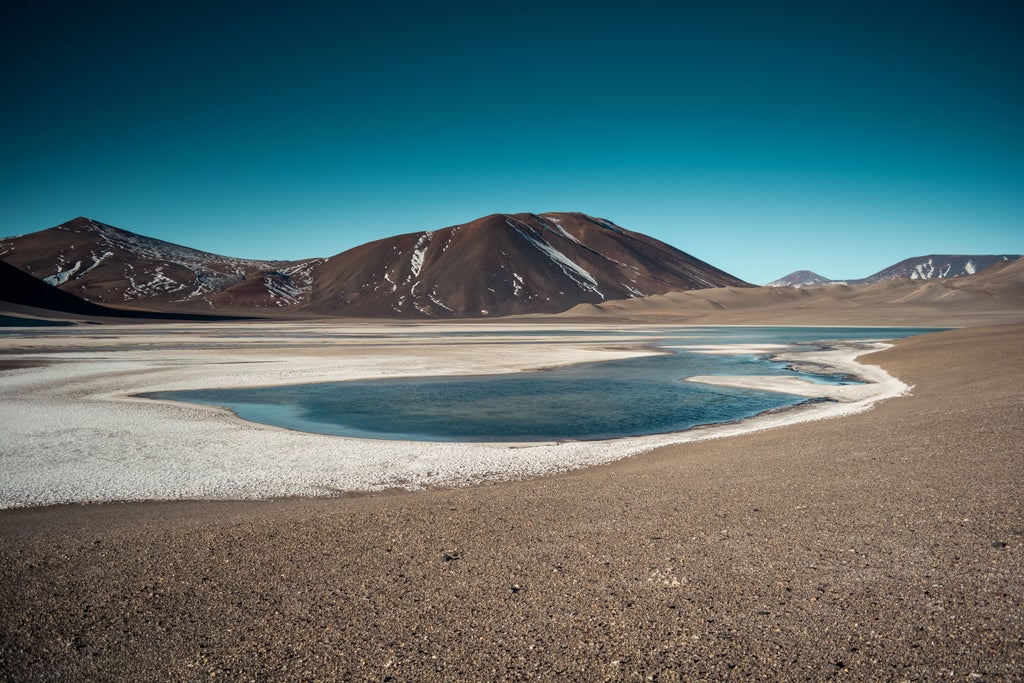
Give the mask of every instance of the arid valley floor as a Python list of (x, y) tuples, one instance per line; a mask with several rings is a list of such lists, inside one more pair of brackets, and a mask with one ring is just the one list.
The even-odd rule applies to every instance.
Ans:
[[(150, 464), (146, 481), (182, 481), (187, 500), (14, 507), (0, 512), (0, 678), (7, 680), (451, 680), (742, 680), (1020, 680), (1024, 675), (1024, 350), (1024, 325), (1018, 322), (967, 328), (909, 338), (859, 359), (912, 387), (908, 393), (852, 414), (683, 443), (585, 446), (570, 471), (538, 477), (546, 461), (513, 473), (514, 481), (486, 481), (488, 466), (472, 469), (484, 450), (456, 449), (454, 476), (429, 478), (452, 453), (426, 445), (379, 446), (383, 468), (420, 457), (428, 489), (241, 501), (222, 498), (259, 497), (262, 480), (308, 496), (307, 480), (289, 478), (288, 471), (345, 457), (345, 440), (248, 425), (217, 411), (177, 406), (177, 426), (145, 418), (171, 408), (141, 400), (120, 415), (111, 409), (128, 376), (158, 385), (172, 377), (182, 387), (209, 379), (231, 362), (237, 383), (256, 384), (409, 372), (503, 372), (643, 352), (629, 332), (603, 344), (548, 344), (503, 354), (490, 345), (408, 346), (399, 354), (353, 343), (339, 351), (330, 343), (330, 325), (288, 343), (207, 331), (198, 339), (167, 325), (116, 334), (102, 325), (70, 343), (40, 336), (3, 339), (7, 389), (24, 377), (46, 378), (5, 407), (6, 431), (20, 439), (47, 431), (31, 420), (55, 419), (65, 431), (49, 438), (65, 473), (52, 481), (53, 501), (77, 481), (106, 498), (176, 498), (162, 489), (134, 488), (117, 453), (96, 452), (100, 436)], [(192, 430), (173, 466), (160, 461), (159, 442)], [(4, 468), (21, 476), (32, 470), (6, 447)], [(248, 460), (261, 463), (248, 480), (236, 477)], [(53, 408), (51, 415), (32, 414), (33, 400)], [(947, 325), (954, 321), (920, 319), (911, 324)], [(579, 315), (562, 317), (556, 325), (579, 324)], [(209, 468), (220, 453), (226, 462), (219, 472)], [(59, 385), (62, 365), (72, 380)]]

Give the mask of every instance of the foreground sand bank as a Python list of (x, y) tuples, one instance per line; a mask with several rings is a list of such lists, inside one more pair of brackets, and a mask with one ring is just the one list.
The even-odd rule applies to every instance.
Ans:
[[(738, 423), (678, 433), (602, 441), (514, 444), (430, 443), (341, 438), (291, 431), (243, 421), (222, 410), (132, 397), (136, 393), (162, 390), (281, 384), (381, 377), (507, 373), (596, 360), (611, 360), (646, 354), (651, 338), (622, 329), (597, 337), (584, 327), (538, 337), (524, 335), (530, 328), (494, 326), (467, 328), (478, 334), (468, 338), (458, 327), (275, 325), (160, 326), (143, 329), (61, 332), (56, 337), (29, 333), (0, 341), (9, 348), (8, 359), (47, 361), (47, 366), (0, 373), (0, 419), (5, 439), (0, 448), (0, 507), (95, 501), (205, 498), (248, 499), (468, 484), (488, 480), (518, 478), (602, 464), (671, 443), (711, 438), (862, 411), (877, 401), (901, 394), (907, 386), (880, 369), (863, 366), (854, 360), (872, 347), (843, 346), (826, 353), (796, 353), (806, 362), (866, 377), (868, 384), (846, 387), (792, 383), (778, 377), (744, 379), (740, 385), (818, 398), (833, 397), (841, 402), (810, 405)], [(734, 346), (732, 352), (760, 352), (766, 350)]]
[(193, 680), (201, 678), (320, 680), (917, 680), (1016, 681), (1024, 678), (1024, 462), (1019, 430), (1024, 421), (1024, 325), (913, 337), (867, 359), (914, 386), (911, 396), (881, 403), (866, 413), (711, 441), (673, 446), (609, 465), (553, 477), (468, 488), (336, 499), (118, 504), (0, 511), (0, 673), (15, 680)]

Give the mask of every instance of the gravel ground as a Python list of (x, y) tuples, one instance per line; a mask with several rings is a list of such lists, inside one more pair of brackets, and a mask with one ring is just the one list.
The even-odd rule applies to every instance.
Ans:
[(134, 503), (0, 511), (0, 678), (7, 680), (418, 680), (919, 680), (1018, 681), (1024, 679), (1024, 416), (1024, 325), (947, 332), (899, 341), (895, 348), (865, 358), (914, 386), (912, 396), (885, 401), (866, 413), (722, 439), (668, 447), (620, 462), (560, 476), (452, 490), (256, 502)]

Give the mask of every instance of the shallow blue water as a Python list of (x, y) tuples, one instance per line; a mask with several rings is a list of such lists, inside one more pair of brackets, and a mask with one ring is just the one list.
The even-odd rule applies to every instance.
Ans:
[[(597, 439), (680, 431), (699, 425), (733, 421), (802, 402), (801, 397), (684, 382), (684, 378), (695, 375), (795, 374), (822, 382), (848, 382), (849, 378), (795, 373), (784, 365), (755, 355), (716, 355), (695, 353), (677, 346), (703, 344), (786, 344), (835, 339), (890, 339), (931, 331), (918, 328), (827, 328), (708, 327), (650, 330), (652, 345), (667, 350), (669, 354), (602, 363), (591, 363), (540, 372), (485, 376), (409, 378), (324, 383), (242, 389), (218, 389), (152, 393), (144, 396), (228, 407), (244, 419), (297, 430), (343, 436), (426, 441), (535, 441)], [(536, 336), (551, 335), (550, 329)]]

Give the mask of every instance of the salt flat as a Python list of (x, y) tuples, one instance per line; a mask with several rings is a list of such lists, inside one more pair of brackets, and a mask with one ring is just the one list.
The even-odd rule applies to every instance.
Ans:
[[(0, 337), (0, 351), (8, 362), (39, 362), (41, 366), (0, 372), (0, 421), (5, 436), (0, 451), (0, 507), (93, 501), (217, 498), (243, 499), (457, 485), (546, 474), (614, 461), (664, 445), (722, 436), (862, 411), (878, 400), (899, 395), (907, 386), (879, 369), (860, 366), (854, 358), (870, 349), (845, 347), (827, 353), (797, 354), (810, 362), (865, 377), (871, 383), (846, 387), (814, 385), (778, 377), (702, 380), (842, 400), (768, 415), (755, 420), (671, 434), (601, 441), (515, 444), (435, 443), (344, 438), (298, 432), (242, 421), (224, 410), (134, 397), (143, 392), (218, 387), (241, 387), (405, 376), (513, 373), (582, 362), (620, 359), (650, 353), (648, 327), (566, 325), (562, 327), (490, 324), (429, 326), (277, 323), (82, 327), (58, 332), (25, 331)], [(777, 350), (736, 344), (737, 354)], [(710, 352), (729, 352), (727, 347), (694, 346)]]

